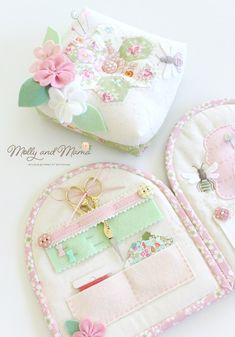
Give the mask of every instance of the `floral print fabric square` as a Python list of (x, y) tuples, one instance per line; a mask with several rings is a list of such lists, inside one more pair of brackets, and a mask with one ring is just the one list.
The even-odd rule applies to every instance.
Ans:
[(126, 263), (126, 266), (129, 266), (139, 262), (144, 259), (151, 256), (152, 255), (173, 244), (173, 238), (165, 237), (166, 236), (155, 235), (148, 232), (145, 232), (143, 235), (141, 240), (132, 243), (128, 251), (128, 255)]
[[(93, 89), (104, 102), (123, 101), (131, 87), (146, 87), (151, 86), (151, 83), (157, 73), (159, 61), (160, 60), (155, 51), (154, 44), (150, 41), (142, 36), (130, 37), (122, 35), (117, 27), (105, 25), (102, 24), (97, 26), (93, 33), (87, 36), (83, 36), (75, 34), (71, 40), (65, 48), (65, 52), (70, 59), (75, 63), (77, 72), (80, 77), (82, 87), (88, 89)], [(77, 31), (73, 24), (72, 31)]]

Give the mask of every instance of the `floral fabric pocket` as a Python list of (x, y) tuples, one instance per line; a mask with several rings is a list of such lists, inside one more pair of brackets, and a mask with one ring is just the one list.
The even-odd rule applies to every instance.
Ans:
[(164, 39), (129, 26), (87, 9), (78, 14), (73, 11), (72, 16), (73, 20), (71, 27), (62, 40), (55, 31), (49, 28), (42, 45), (34, 50), (36, 60), (31, 67), (32, 77), (22, 85), (19, 96), (19, 106), (35, 107), (40, 112), (61, 125), (74, 131), (87, 135), (98, 141), (111, 146), (137, 155), (144, 149), (160, 128), (166, 116), (171, 105), (182, 77), (185, 63), (186, 51), (185, 45), (181, 43)]

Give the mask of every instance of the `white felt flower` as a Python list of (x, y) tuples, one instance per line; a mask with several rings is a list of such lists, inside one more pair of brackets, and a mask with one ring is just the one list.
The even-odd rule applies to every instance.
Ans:
[(63, 89), (59, 89), (52, 87), (49, 90), (49, 100), (48, 105), (54, 112), (60, 123), (64, 123), (68, 124), (72, 122), (73, 116), (80, 115), (86, 112), (87, 108), (87, 95), (85, 91), (81, 89), (77, 82), (72, 82), (64, 87)]

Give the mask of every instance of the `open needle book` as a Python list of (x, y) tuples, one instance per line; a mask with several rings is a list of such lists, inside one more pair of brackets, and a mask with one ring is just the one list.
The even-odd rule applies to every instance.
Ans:
[(191, 314), (207, 306), (231, 291), (234, 287), (235, 255), (235, 116), (235, 100), (222, 100), (209, 103), (194, 109), (178, 122), (169, 139), (166, 154), (166, 167), (173, 192), (152, 175), (124, 165), (109, 163), (97, 163), (75, 169), (58, 178), (43, 191), (34, 204), (27, 223), (25, 248), (28, 270), (33, 289), (41, 306), (43, 314), (53, 337), (154, 337)]

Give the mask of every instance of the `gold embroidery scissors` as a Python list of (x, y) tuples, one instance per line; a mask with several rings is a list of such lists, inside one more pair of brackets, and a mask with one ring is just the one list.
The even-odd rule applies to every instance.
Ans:
[(78, 215), (82, 215), (98, 207), (99, 201), (99, 197), (102, 192), (102, 186), (101, 181), (94, 177), (89, 177), (86, 181), (83, 186), (72, 186), (65, 190), (65, 199), (66, 201), (73, 209)]
[[(76, 213), (80, 216), (98, 207), (99, 205), (99, 197), (102, 192), (102, 184), (98, 178), (94, 177), (89, 177), (86, 181), (82, 187), (73, 185), (69, 187), (64, 190), (65, 195), (64, 199), (60, 199), (53, 197), (56, 201), (66, 201), (69, 206), (73, 208), (73, 212), (71, 219), (72, 219), (74, 214)], [(103, 230), (104, 234), (109, 240), (113, 248), (122, 260), (123, 261), (122, 255), (118, 246), (117, 240), (113, 236), (112, 231), (107, 221), (103, 221)]]

